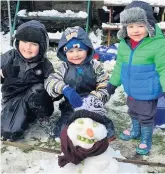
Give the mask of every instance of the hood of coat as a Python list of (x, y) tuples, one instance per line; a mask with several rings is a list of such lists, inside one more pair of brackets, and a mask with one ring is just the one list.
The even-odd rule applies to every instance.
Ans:
[(93, 45), (92, 44), (88, 36), (88, 35), (83, 28), (77, 26), (75, 27), (70, 27), (65, 30), (62, 36), (58, 45), (57, 54), (58, 57), (63, 61), (68, 62), (67, 59), (66, 55), (64, 51), (64, 47), (72, 38), (76, 38), (78, 39), (89, 48), (88, 52), (87, 57), (83, 63), (83, 64), (87, 62), (88, 62), (93, 59), (94, 51)]
[(32, 42), (40, 44), (39, 45), (39, 54), (33, 58), (28, 60), (24, 59), (27, 61), (32, 61), (32, 62), (36, 61), (41, 60), (46, 57), (44, 56), (49, 47), (49, 38), (46, 30), (44, 25), (40, 23), (41, 22), (35, 20), (31, 20), (31, 21), (26, 22), (19, 26), (16, 32), (14, 41), (13, 45), (16, 50), (20, 53), (18, 48), (20, 40)]

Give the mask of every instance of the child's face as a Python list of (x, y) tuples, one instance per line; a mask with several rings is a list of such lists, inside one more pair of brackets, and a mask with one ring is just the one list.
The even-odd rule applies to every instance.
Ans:
[(80, 64), (86, 59), (87, 55), (87, 51), (79, 48), (73, 48), (71, 49), (66, 52), (67, 60), (72, 63), (75, 64)]
[(23, 41), (19, 41), (19, 50), (22, 55), (25, 59), (30, 59), (36, 56), (39, 52), (39, 45), (40, 44), (31, 42)]
[(146, 25), (142, 23), (131, 23), (133, 24), (129, 24), (127, 27), (127, 33), (129, 38), (133, 39), (133, 40), (138, 42), (139, 41), (146, 37), (148, 34), (147, 30), (146, 29)]

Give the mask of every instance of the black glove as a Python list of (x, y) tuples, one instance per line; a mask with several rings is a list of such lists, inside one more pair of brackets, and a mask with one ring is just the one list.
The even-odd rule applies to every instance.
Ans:
[(115, 86), (110, 83), (108, 83), (107, 86), (107, 90), (110, 96), (115, 93), (115, 88), (116, 90), (117, 86)]
[(51, 101), (52, 102), (53, 102), (52, 99), (48, 94), (45, 89), (36, 89), (36, 93), (32, 94), (31, 100), (34, 106), (37, 107), (41, 107), (45, 105), (45, 103), (47, 103)]
[(13, 66), (12, 64), (8, 64), (2, 68), (2, 73), (4, 77), (4, 78), (11, 77), (17, 77), (20, 71), (20, 67), (18, 66)]

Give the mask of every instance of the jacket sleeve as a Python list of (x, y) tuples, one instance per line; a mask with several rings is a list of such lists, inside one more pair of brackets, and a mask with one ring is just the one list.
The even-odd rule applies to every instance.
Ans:
[(13, 49), (5, 53), (0, 56), (1, 58), (0, 62), (1, 60), (0, 69), (1, 69), (5, 66), (11, 61), (12, 61), (12, 58), (13, 60), (15, 55), (14, 52), (16, 50)]
[(154, 60), (156, 67), (156, 71), (157, 71), (159, 75), (160, 81), (161, 87), (162, 85), (163, 92), (165, 92), (165, 39), (163, 39), (163, 45), (162, 43), (160, 47), (160, 44), (158, 49), (155, 50), (157, 50), (155, 55)]
[(62, 94), (62, 91), (65, 85), (66, 86), (65, 82), (64, 84), (64, 77), (67, 67), (67, 65), (64, 61), (59, 68), (55, 70), (55, 72), (50, 74), (48, 78), (45, 81), (45, 85), (44, 83), (45, 88), (50, 96), (55, 97), (57, 97)]
[(92, 60), (91, 62), (93, 65), (94, 70), (96, 74), (96, 90), (91, 92), (91, 94), (96, 96), (98, 98), (104, 103), (106, 103), (108, 101), (110, 97), (107, 90), (107, 84), (109, 76), (108, 75), (105, 71), (103, 67), (102, 63), (100, 63), (100, 62), (96, 60)]
[(15, 53), (14, 55), (15, 50), (13, 49), (5, 53), (0, 56), (1, 60), (0, 61), (1, 61), (0, 66), (0, 71), (1, 85), (4, 81), (4, 78), (2, 72), (2, 68), (4, 67), (10, 62), (14, 59)]
[(47, 79), (48, 78), (50, 74), (55, 72), (54, 69), (53, 65), (47, 58), (44, 63), (44, 69), (43, 67), (44, 71), (44, 78)]
[(121, 77), (122, 63), (122, 55), (120, 53), (120, 46), (119, 44), (117, 59), (115, 66), (109, 81), (113, 86), (117, 86), (116, 87), (121, 85)]

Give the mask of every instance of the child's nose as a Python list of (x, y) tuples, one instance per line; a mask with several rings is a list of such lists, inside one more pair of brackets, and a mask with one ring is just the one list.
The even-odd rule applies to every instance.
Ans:
[(138, 28), (135, 28), (132, 30), (136, 33), (139, 31)]
[(27, 49), (30, 49), (31, 48), (31, 44), (30, 43), (26, 43)]
[(94, 135), (94, 133), (92, 129), (90, 128), (88, 128), (86, 132), (89, 137), (93, 137)]
[(75, 57), (77, 57), (79, 54), (78, 50), (74, 50), (73, 55)]

